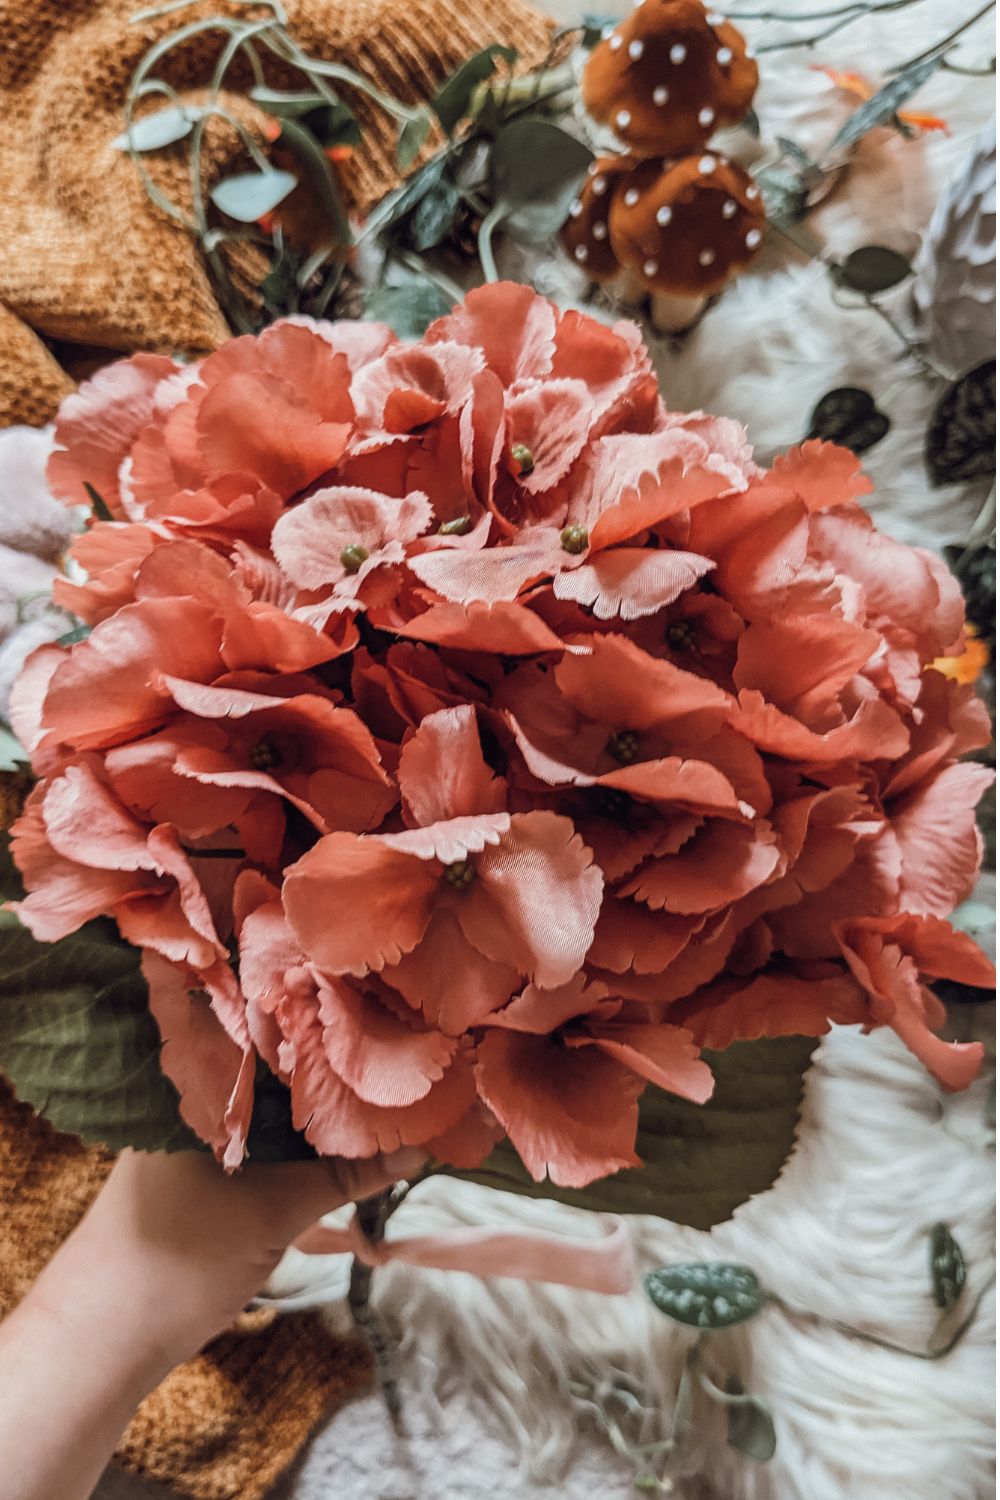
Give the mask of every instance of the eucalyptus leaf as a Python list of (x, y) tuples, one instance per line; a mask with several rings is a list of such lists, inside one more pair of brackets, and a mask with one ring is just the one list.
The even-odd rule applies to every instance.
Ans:
[(415, 208), (409, 222), (409, 239), (414, 249), (422, 253), (440, 244), (447, 236), (453, 226), (456, 214), (461, 202), (461, 191), (450, 178), (441, 177), (428, 189)]
[(331, 162), (316, 137), (303, 121), (290, 119), (283, 122), (281, 141), (292, 151), (310, 184), (338, 240), (345, 246), (351, 243), (352, 235), (349, 221)]
[(649, 1214), (705, 1230), (728, 1219), (739, 1205), (772, 1185), (793, 1147), (805, 1072), (817, 1043), (812, 1038), (790, 1037), (735, 1044), (720, 1054), (707, 1054), (717, 1081), (712, 1099), (699, 1106), (650, 1086), (641, 1098), (636, 1150), (645, 1165), (623, 1171), (583, 1189), (562, 1188), (549, 1181), (534, 1182), (508, 1141), (498, 1146), (480, 1169), (450, 1174), (535, 1198), (548, 1198), (600, 1212)]
[(516, 61), (518, 54), (515, 48), (498, 44), (492, 44), (472, 56), (449, 77), (430, 101), (430, 107), (449, 137), (467, 112), (473, 92), (495, 72), (497, 59), (502, 59), (510, 65)]
[(866, 295), (871, 295), (893, 288), (912, 274), (912, 265), (906, 257), (887, 247), (874, 245), (862, 247), (852, 252), (844, 261), (834, 268), (838, 282), (842, 285)]
[(947, 388), (932, 414), (925, 440), (925, 463), (933, 485), (943, 485), (993, 477), (995, 470), (996, 396), (996, 361), (991, 360), (976, 367)]
[(899, 109), (943, 63), (943, 54), (939, 54), (915, 63), (899, 72), (849, 117), (832, 140), (828, 149), (832, 152), (853, 145), (873, 128), (891, 122)]
[(756, 1315), (763, 1305), (763, 1296), (757, 1276), (750, 1267), (728, 1262), (703, 1262), (666, 1266), (648, 1273), (643, 1277), (643, 1285), (648, 1297), (658, 1309), (677, 1322), (703, 1330), (715, 1330), (746, 1321)]
[(405, 218), (427, 193), (431, 192), (442, 179), (448, 164), (444, 155), (434, 157), (417, 170), (401, 187), (389, 195), (372, 211), (366, 227), (372, 232), (382, 233)]
[(509, 205), (512, 212), (522, 205), (551, 202), (554, 197), (578, 186), (593, 158), (592, 152), (578, 139), (550, 121), (537, 117), (525, 117), (511, 122), (502, 129), (492, 149), (490, 160), (490, 175), (495, 198)]
[(451, 311), (453, 300), (436, 285), (429, 282), (415, 282), (400, 286), (383, 286), (368, 296), (365, 308), (365, 318), (386, 323), (403, 339), (413, 339), (421, 337), (431, 322)]
[(741, 1382), (735, 1377), (730, 1377), (726, 1384), (726, 1392), (732, 1397), (745, 1397), (745, 1399), (728, 1405), (728, 1417), (727, 1440), (731, 1447), (760, 1462), (767, 1462), (773, 1457), (777, 1446), (777, 1441), (773, 1421), (765, 1405), (757, 1398), (747, 1394)]
[(401, 127), (397, 142), (396, 154), (397, 166), (405, 172), (411, 165), (427, 140), (431, 126), (431, 116), (425, 112), (420, 112), (408, 118)]
[(791, 226), (804, 217), (808, 204), (808, 190), (800, 172), (774, 166), (762, 169), (756, 176), (756, 182), (761, 191), (763, 204), (768, 221), (779, 226)]
[(826, 393), (816, 405), (811, 415), (807, 437), (839, 443), (859, 455), (866, 451), (885, 436), (891, 425), (888, 417), (878, 409), (870, 393), (859, 388), (841, 387)]
[(289, 172), (275, 170), (239, 174), (221, 181), (211, 191), (211, 200), (220, 211), (241, 222), (250, 223), (258, 221), (273, 210), (297, 185), (297, 178)]
[(200, 108), (171, 106), (132, 120), (129, 128), (110, 142), (113, 148), (122, 152), (144, 152), (160, 149), (184, 139), (191, 131), (203, 112)]
[(936, 1306), (946, 1311), (951, 1310), (958, 1302), (967, 1279), (966, 1263), (960, 1247), (946, 1224), (938, 1223), (931, 1229), (929, 1244), (929, 1255), (932, 1295)]
[(267, 112), (279, 118), (295, 118), (303, 116), (327, 102), (322, 94), (315, 90), (288, 92), (274, 89), (264, 85), (257, 85), (250, 90), (249, 98)]
[(62, 647), (68, 647), (88, 638), (93, 628), (88, 624), (81, 622), (80, 624), (72, 628), (57, 639), (56, 644)]

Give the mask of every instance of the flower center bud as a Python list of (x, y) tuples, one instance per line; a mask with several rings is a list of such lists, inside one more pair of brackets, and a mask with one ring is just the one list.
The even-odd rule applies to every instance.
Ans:
[(472, 884), (476, 877), (475, 867), (468, 858), (445, 865), (443, 873), (444, 878), (453, 889), (460, 891), (467, 890)]
[(695, 638), (695, 630), (688, 621), (680, 621), (667, 627), (665, 637), (668, 644), (674, 650), (685, 650), (693, 645)]
[(589, 546), (589, 534), (586, 528), (579, 525), (567, 525), (560, 533), (560, 542), (563, 549), (572, 554), (580, 554)]
[(369, 554), (366, 548), (359, 543), (353, 543), (343, 549), (340, 555), (340, 562), (347, 572), (351, 574), (357, 573)]
[(463, 515), (442, 523), (438, 529), (438, 534), (445, 536), (460, 536), (468, 534), (472, 528), (472, 521), (470, 515)]
[(621, 764), (629, 764), (634, 760), (638, 752), (639, 744), (637, 733), (629, 730), (625, 730), (617, 733), (612, 736), (607, 745), (607, 752)]
[(603, 787), (598, 789), (596, 800), (597, 806), (601, 814), (612, 821), (623, 822), (627, 816), (633, 801), (628, 794), (614, 788)]
[(511, 448), (511, 457), (518, 468), (519, 476), (524, 477), (530, 474), (535, 466), (535, 460), (532, 450), (526, 445), (516, 441)]
[(282, 757), (277, 745), (268, 737), (264, 737), (250, 749), (248, 758), (251, 768), (260, 771), (269, 771), (281, 765)]

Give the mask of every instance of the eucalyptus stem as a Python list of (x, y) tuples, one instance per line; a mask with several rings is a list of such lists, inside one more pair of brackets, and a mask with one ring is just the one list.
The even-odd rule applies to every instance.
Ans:
[(985, 1282), (975, 1297), (966, 1315), (942, 1344), (936, 1344), (930, 1339), (925, 1349), (914, 1349), (876, 1334), (866, 1332), (836, 1319), (827, 1318), (821, 1314), (793, 1308), (773, 1293), (768, 1300), (792, 1319), (806, 1318), (815, 1323), (832, 1328), (848, 1336), (889, 1351), (924, 1361), (935, 1361), (945, 1357), (955, 1349), (971, 1328), (987, 1294), (994, 1287), (996, 1279), (994, 1272)]
[[(381, 1321), (371, 1302), (371, 1291), (374, 1269), (356, 1257), (352, 1263), (347, 1301), (355, 1325), (365, 1338), (374, 1359), (377, 1382), (393, 1423), (398, 1423), (402, 1414), (402, 1404), (396, 1371), (393, 1347)], [(402, 1200), (390, 1187), (359, 1203), (356, 1210), (359, 1226), (372, 1244), (383, 1241), (387, 1219)]]

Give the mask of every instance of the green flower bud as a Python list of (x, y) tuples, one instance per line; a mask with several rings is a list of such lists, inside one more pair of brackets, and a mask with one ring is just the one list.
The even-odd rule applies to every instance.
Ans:
[(470, 515), (463, 515), (442, 523), (438, 529), (438, 534), (445, 536), (460, 536), (468, 534), (472, 528), (472, 521)]
[(369, 554), (366, 548), (359, 543), (354, 543), (344, 548), (340, 555), (340, 562), (347, 572), (352, 574), (357, 573), (362, 565), (367, 559)]
[(579, 554), (586, 550), (589, 544), (589, 534), (587, 529), (579, 525), (567, 525), (560, 533), (560, 542), (564, 550), (571, 554)]

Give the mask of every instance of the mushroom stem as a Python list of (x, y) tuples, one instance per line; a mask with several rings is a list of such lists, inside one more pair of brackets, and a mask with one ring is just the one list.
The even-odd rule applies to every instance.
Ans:
[(623, 268), (609, 285), (608, 290), (617, 301), (628, 307), (637, 307), (644, 303), (650, 295), (648, 286), (637, 273)]
[(651, 297), (650, 320), (654, 328), (661, 333), (674, 333), (686, 330), (691, 327), (707, 303), (708, 297), (696, 295), (683, 296), (666, 293), (653, 293)]

